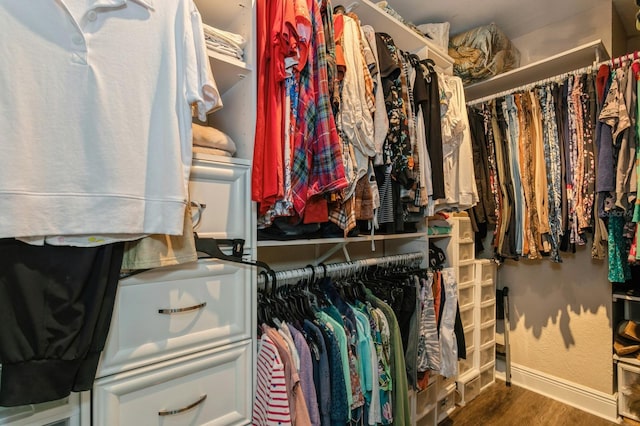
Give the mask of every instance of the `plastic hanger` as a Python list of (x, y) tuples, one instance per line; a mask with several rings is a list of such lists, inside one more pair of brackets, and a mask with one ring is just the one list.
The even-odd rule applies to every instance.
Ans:
[[(265, 269), (269, 273), (273, 272), (270, 266), (264, 262), (255, 260), (253, 261), (248, 261), (241, 258), (243, 250), (244, 240), (238, 239), (231, 240), (233, 243), (233, 251), (234, 255), (228, 255), (223, 252), (218, 245), (218, 241), (214, 238), (199, 238), (196, 232), (194, 234), (195, 246), (197, 251), (207, 254), (209, 258), (213, 258), (258, 267)], [(275, 285), (275, 271), (272, 275), (274, 287)]]

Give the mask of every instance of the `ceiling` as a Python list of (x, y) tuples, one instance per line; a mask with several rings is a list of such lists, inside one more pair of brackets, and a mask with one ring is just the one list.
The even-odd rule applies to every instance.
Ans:
[(635, 27), (635, 15), (638, 9), (634, 0), (458, 0), (436, 1), (412, 0), (388, 0), (388, 4), (402, 16), (415, 24), (444, 22), (448, 21), (451, 27), (450, 34), (454, 35), (478, 26), (494, 22), (505, 34), (508, 38), (513, 39), (554, 22), (560, 22), (569, 17), (602, 4), (603, 1), (612, 1), (623, 22), (627, 36), (631, 37), (640, 34)]

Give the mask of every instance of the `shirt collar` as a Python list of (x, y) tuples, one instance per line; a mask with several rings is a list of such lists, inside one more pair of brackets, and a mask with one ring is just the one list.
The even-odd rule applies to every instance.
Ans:
[[(129, 0), (96, 0), (92, 7), (117, 7), (126, 4)], [(130, 0), (146, 8), (150, 10), (154, 10), (154, 0)]]
[(131, 0), (147, 8), (152, 11), (155, 10), (154, 5), (154, 0)]

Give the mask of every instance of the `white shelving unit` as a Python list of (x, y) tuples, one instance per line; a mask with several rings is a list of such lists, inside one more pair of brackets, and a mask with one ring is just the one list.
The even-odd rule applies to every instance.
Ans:
[[(342, 4), (348, 10), (355, 13), (360, 19), (362, 23), (370, 25), (377, 31), (389, 34), (393, 39), (396, 45), (403, 50), (418, 54), (421, 59), (428, 58), (434, 60), (436, 67), (446, 73), (451, 74), (454, 60), (447, 53), (442, 51), (439, 47), (430, 40), (416, 33), (394, 17), (387, 13), (370, 0), (346, 0)], [(336, 6), (341, 3), (336, 2), (332, 5)]]
[(557, 54), (550, 57), (495, 76), (486, 80), (465, 86), (465, 93), (466, 101), (470, 102), (524, 85), (532, 83), (591, 65), (600, 60), (608, 60), (608, 55), (602, 41), (598, 39), (562, 53)]
[[(631, 404), (630, 391), (630, 386), (640, 384), (640, 360), (635, 356), (638, 354), (632, 354), (628, 356), (620, 356), (614, 353), (612, 357), (616, 367), (614, 370), (616, 373), (618, 415), (636, 421), (640, 421), (640, 413), (634, 410)], [(623, 293), (612, 293), (613, 307), (613, 333), (615, 334), (619, 323), (624, 320), (633, 320), (640, 323), (640, 296)]]
[[(109, 334), (99, 365), (93, 392), (82, 395), (82, 425), (138, 424), (247, 424), (251, 421), (256, 345), (256, 272), (252, 267), (211, 259), (202, 259), (197, 262), (155, 269), (121, 280)], [(204, 23), (241, 35), (247, 40), (243, 61), (208, 50), (213, 74), (222, 97), (223, 108), (209, 115), (207, 123), (227, 133), (236, 143), (237, 152), (234, 158), (203, 154), (194, 155), (189, 186), (190, 198), (200, 206), (197, 212), (192, 207), (195, 228), (200, 238), (245, 239), (244, 253), (252, 258), (256, 257), (256, 215), (250, 197), (250, 176), (256, 112), (256, 89), (254, 35), (255, 13), (253, 0), (195, 0)]]

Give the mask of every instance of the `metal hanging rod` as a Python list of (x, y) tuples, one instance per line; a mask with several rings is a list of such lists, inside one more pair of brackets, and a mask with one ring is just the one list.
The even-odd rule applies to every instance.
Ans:
[[(321, 277), (325, 275), (331, 277), (346, 277), (362, 271), (371, 266), (391, 266), (412, 265), (425, 259), (425, 253), (419, 252), (369, 258), (347, 262), (334, 263), (316, 266), (310, 265), (305, 267), (279, 271), (275, 272), (276, 283), (296, 281), (303, 279), (315, 277)], [(258, 284), (264, 284), (264, 275), (258, 275)]]
[(571, 75), (575, 76), (590, 72), (602, 65), (609, 65), (613, 67), (620, 66), (627, 61), (632, 61), (640, 59), (640, 53), (636, 51), (625, 54), (615, 58), (600, 62), (599, 59), (599, 52), (596, 48), (596, 60), (593, 65), (588, 66), (547, 78), (531, 83), (523, 85), (490, 95), (471, 101), (466, 104), (470, 106), (486, 102), (490, 100), (518, 92), (523, 91), (530, 90), (538, 86), (542, 86), (550, 83), (563, 81)]
[(640, 59), (640, 54), (637, 50), (611, 59), (606, 61), (600, 62), (598, 66), (602, 65), (607, 64), (614, 67), (617, 66), (621, 66), (624, 62), (628, 61), (632, 61)]
[(594, 65), (590, 65), (581, 68), (546, 78), (530, 83), (506, 90), (467, 102), (468, 106), (479, 104), (514, 93), (531, 90), (537, 87), (546, 85), (550, 83), (565, 81), (569, 76), (575, 76), (594, 71)]

